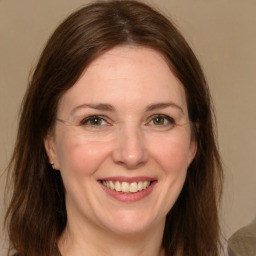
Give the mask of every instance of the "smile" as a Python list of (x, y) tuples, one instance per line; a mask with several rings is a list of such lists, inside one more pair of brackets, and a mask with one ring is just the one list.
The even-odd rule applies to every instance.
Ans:
[(151, 184), (151, 182), (149, 181), (144, 181), (134, 182), (136, 181), (130, 182), (126, 182), (107, 180), (103, 180), (102, 183), (104, 186), (112, 190), (114, 190), (118, 192), (129, 193), (136, 193), (143, 190), (147, 189)]
[(116, 176), (114, 177), (106, 177), (98, 180), (99, 183), (105, 192), (108, 196), (122, 202), (134, 202), (142, 200), (150, 195), (154, 189), (156, 184), (159, 182), (156, 178), (145, 176), (130, 177), (120, 176)]

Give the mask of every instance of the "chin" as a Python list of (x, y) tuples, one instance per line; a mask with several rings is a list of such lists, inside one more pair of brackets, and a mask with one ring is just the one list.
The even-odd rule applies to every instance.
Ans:
[(118, 214), (113, 215), (110, 221), (111, 222), (105, 223), (105, 227), (110, 230), (111, 230), (115, 233), (121, 235), (125, 235), (143, 233), (148, 230), (152, 228), (156, 223), (155, 218), (152, 216), (147, 216), (145, 213), (141, 214), (143, 213), (138, 214), (138, 212), (134, 212), (130, 211), (132, 212), (126, 213), (123, 212)]

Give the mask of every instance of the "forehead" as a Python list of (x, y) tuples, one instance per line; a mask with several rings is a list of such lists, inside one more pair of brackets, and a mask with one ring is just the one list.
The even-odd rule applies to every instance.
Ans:
[(120, 104), (120, 107), (133, 104), (148, 105), (153, 103), (173, 101), (180, 105), (186, 106), (185, 92), (182, 84), (175, 76), (163, 56), (157, 51), (147, 47), (127, 46), (116, 47), (106, 52), (94, 60), (84, 71), (79, 79), (63, 96), (60, 101), (60, 109), (66, 108), (81, 104), (94, 104), (98, 103), (115, 104)]

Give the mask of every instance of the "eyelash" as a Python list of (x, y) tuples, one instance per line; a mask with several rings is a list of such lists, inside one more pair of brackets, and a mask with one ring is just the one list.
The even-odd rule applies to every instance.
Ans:
[[(145, 124), (148, 126), (150, 125), (155, 126), (166, 127), (172, 125), (170, 126), (174, 126), (176, 124), (175, 119), (167, 115), (160, 114), (156, 114), (152, 116), (151, 115), (148, 119), (150, 120)], [(91, 115), (93, 116), (89, 116), (81, 120), (80, 124), (81, 126), (85, 126), (87, 125), (96, 127), (99, 126), (99, 127), (103, 125), (99, 124), (101, 125), (91, 124), (90, 123), (91, 121), (100, 120), (100, 122), (104, 122), (108, 125), (110, 125), (110, 123), (105, 116), (97, 115)], [(157, 119), (158, 118), (163, 118), (165, 123), (166, 119), (168, 123), (158, 124), (154, 124), (156, 123), (151, 124), (151, 122), (155, 122), (153, 121)]]
[(150, 117), (150, 121), (146, 124), (149, 124), (158, 118), (160, 118), (164, 119), (164, 123), (166, 119), (167, 120), (167, 124), (155, 124), (155, 123), (151, 125), (157, 126), (161, 126), (164, 127), (172, 125), (173, 127), (176, 123), (174, 119), (174, 118), (171, 117), (167, 115), (159, 114), (155, 114), (157, 115), (154, 115)]
[(87, 125), (94, 126), (98, 126), (96, 125), (89, 124), (89, 122), (97, 119), (103, 121), (107, 123), (109, 123), (104, 116), (96, 115), (91, 115), (93, 116), (89, 116), (85, 118), (82, 120), (81, 119), (80, 125), (82, 126)]

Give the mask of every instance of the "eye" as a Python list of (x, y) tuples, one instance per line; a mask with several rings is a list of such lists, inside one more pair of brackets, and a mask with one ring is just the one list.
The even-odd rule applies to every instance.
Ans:
[(81, 126), (93, 126), (98, 127), (103, 126), (108, 124), (106, 120), (102, 117), (101, 116), (93, 115), (94, 116), (90, 116), (82, 120), (80, 123)]
[(158, 126), (163, 127), (173, 127), (175, 124), (175, 120), (171, 117), (166, 115), (158, 114), (153, 116), (152, 116), (149, 122), (148, 121), (148, 125)]

